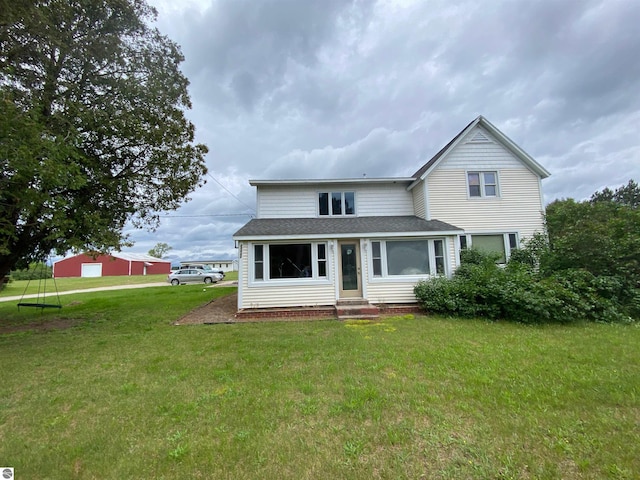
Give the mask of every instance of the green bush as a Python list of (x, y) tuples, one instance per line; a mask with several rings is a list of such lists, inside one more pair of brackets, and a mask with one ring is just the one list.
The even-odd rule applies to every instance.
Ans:
[(541, 323), (564, 323), (584, 320), (591, 321), (614, 322), (628, 321), (632, 318), (638, 318), (640, 299), (637, 290), (630, 289), (624, 279), (616, 276), (596, 276), (583, 269), (559, 271), (548, 277), (541, 276), (534, 266), (537, 262), (534, 256), (523, 253), (510, 260), (506, 267), (496, 266), (495, 257), (469, 249), (461, 256), (462, 264), (451, 279), (441, 278), (419, 282), (414, 289), (416, 298), (426, 312), (465, 317), (482, 317), (495, 320), (506, 319), (530, 324)]

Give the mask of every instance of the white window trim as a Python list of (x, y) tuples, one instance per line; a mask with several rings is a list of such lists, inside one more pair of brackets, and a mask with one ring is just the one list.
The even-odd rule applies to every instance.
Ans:
[[(471, 200), (486, 200), (497, 199), (501, 198), (501, 194), (499, 174), (499, 170), (492, 170), (487, 169), (483, 170), (467, 170), (465, 173), (466, 186), (466, 190), (467, 198)], [(485, 190), (484, 173), (494, 173), (496, 178), (496, 196), (488, 196), (485, 194)], [(478, 173), (480, 176), (480, 196), (471, 196), (470, 192), (469, 177), (470, 173)]]
[[(277, 242), (250, 242), (248, 245), (248, 269), (249, 273), (248, 284), (249, 287), (259, 287), (280, 285), (285, 286), (320, 285), (324, 285), (331, 284), (331, 277), (329, 265), (329, 246), (327, 241), (279, 241)], [(269, 278), (270, 253), (270, 245), (282, 245), (285, 244), (311, 244), (311, 261), (314, 266), (311, 277), (304, 277), (277, 279), (273, 279)], [(255, 245), (263, 245), (263, 279), (255, 279)], [(318, 244), (325, 244), (325, 264), (326, 276), (321, 278), (318, 274), (319, 272), (318, 265)]]
[(516, 249), (520, 248), (521, 244), (521, 240), (519, 232), (515, 231), (510, 231), (506, 232), (502, 231), (495, 232), (465, 232), (465, 234), (459, 236), (465, 236), (467, 243), (467, 248), (473, 248), (472, 240), (472, 236), (492, 236), (503, 235), (503, 243), (505, 251), (505, 264), (510, 259), (512, 249), (510, 245), (509, 235), (515, 235), (516, 239)]
[[(357, 216), (357, 192), (353, 190), (329, 191), (321, 190), (316, 191), (316, 216), (320, 218), (339, 217), (353, 217)], [(334, 193), (341, 193), (341, 202), (342, 208), (341, 207), (342, 214), (333, 214), (332, 209), (332, 201), (331, 194)], [(320, 215), (319, 195), (325, 192), (328, 196), (328, 205), (329, 215)], [(354, 194), (354, 214), (348, 214), (344, 213), (346, 210), (345, 193), (349, 192)]]
[[(368, 257), (368, 280), (372, 283), (387, 283), (391, 282), (398, 283), (414, 283), (420, 280), (428, 279), (440, 276), (445, 277), (449, 275), (450, 269), (449, 243), (446, 237), (426, 238), (418, 237), (420, 238), (376, 238), (369, 241), (368, 251), (372, 253)], [(387, 242), (406, 241), (425, 241), (428, 243), (429, 257), (429, 265), (430, 273), (409, 275), (388, 275), (388, 269), (386, 243)], [(436, 261), (434, 241), (443, 241), (444, 273), (440, 274), (436, 273)], [(373, 249), (372, 245), (375, 241), (380, 243), (381, 265), (381, 276), (375, 276), (373, 268)]]

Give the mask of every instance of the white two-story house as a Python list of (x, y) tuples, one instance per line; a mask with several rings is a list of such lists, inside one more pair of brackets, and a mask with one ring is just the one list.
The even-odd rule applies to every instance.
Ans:
[(471, 246), (500, 253), (503, 260), (528, 237), (543, 230), (544, 206), (540, 180), (550, 175), (545, 169), (482, 116), (474, 120), (411, 177), (302, 180), (253, 180), (249, 183), (257, 188), (257, 215), (233, 235), (239, 250), (238, 313), (281, 307), (316, 307), (337, 306), (355, 301), (375, 306), (416, 303), (413, 289), (417, 282), (438, 275), (450, 276), (460, 264), (460, 250)]

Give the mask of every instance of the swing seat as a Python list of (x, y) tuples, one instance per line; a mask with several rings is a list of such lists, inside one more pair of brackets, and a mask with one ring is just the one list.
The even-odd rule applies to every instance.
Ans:
[(21, 302), (16, 305), (19, 307), (30, 307), (43, 308), (41, 309), (48, 308), (62, 308), (62, 306), (60, 305), (55, 304), (35, 303), (29, 303)]
[[(39, 272), (36, 270), (35, 274), (40, 273), (35, 277), (38, 278), (38, 286), (37, 295), (27, 295), (26, 293), (30, 285), (31, 279), (27, 282), (22, 296), (17, 306), (18, 308), (23, 307), (40, 308), (41, 310), (47, 308), (54, 308), (61, 309), (62, 307), (59, 298), (57, 288), (55, 285), (55, 276), (53, 279), (58, 304), (46, 303), (46, 300), (51, 300), (50, 295), (47, 299), (46, 283), (47, 279), (43, 274), (45, 266), (45, 261), (41, 260), (39, 263), (40, 268)], [(24, 301), (27, 297), (34, 300), (32, 302)]]

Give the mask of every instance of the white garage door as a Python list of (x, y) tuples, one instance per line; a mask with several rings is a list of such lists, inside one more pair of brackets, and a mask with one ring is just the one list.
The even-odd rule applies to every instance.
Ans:
[(98, 263), (97, 264), (82, 264), (81, 269), (81, 277), (102, 277), (102, 264)]

